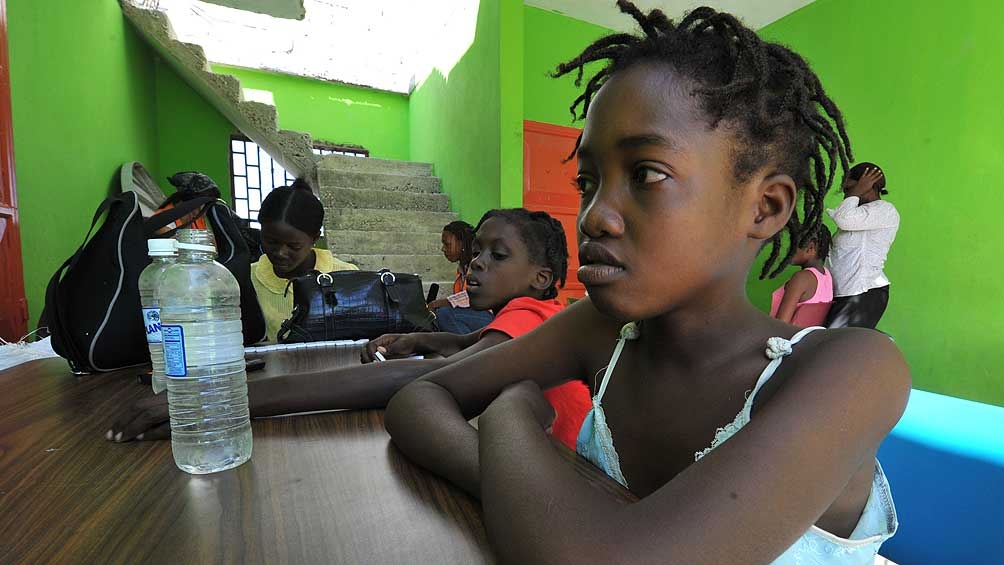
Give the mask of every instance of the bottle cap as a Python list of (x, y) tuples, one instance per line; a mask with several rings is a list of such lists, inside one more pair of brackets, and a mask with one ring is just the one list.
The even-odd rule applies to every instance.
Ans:
[(149, 255), (156, 255), (175, 254), (177, 250), (177, 241), (174, 239), (148, 239), (147, 244)]

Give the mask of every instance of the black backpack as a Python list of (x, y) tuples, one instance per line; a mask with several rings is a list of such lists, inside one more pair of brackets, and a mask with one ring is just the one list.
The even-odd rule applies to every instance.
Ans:
[[(48, 284), (40, 325), (47, 325), (54, 351), (68, 361), (72, 370), (79, 374), (112, 370), (149, 363), (149, 359), (138, 287), (138, 276), (150, 262), (146, 247), (146, 236), (195, 211), (205, 215), (216, 237), (218, 260), (232, 272), (240, 284), (243, 330), (246, 345), (260, 341), (266, 334), (264, 318), (251, 282), (247, 247), (240, 235), (236, 218), (224, 202), (208, 197), (187, 200), (144, 221), (135, 193), (126, 191), (108, 198), (98, 207), (84, 241), (74, 254), (59, 267)], [(106, 211), (105, 221), (94, 231), (98, 221)]]

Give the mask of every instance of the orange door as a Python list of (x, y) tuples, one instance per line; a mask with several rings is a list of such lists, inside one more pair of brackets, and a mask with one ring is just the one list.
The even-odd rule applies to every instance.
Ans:
[(8, 66), (7, 31), (5, 0), (0, 0), (0, 266), (0, 337), (12, 342), (26, 334), (28, 315), (24, 289), (22, 261), (15, 188), (13, 142), (11, 123), (10, 84)]
[(526, 120), (524, 124), (524, 186), (523, 199), (524, 207), (531, 210), (545, 211), (560, 221), (564, 227), (569, 251), (569, 266), (566, 285), (558, 297), (565, 304), (568, 298), (582, 298), (586, 289), (578, 280), (576, 273), (579, 265), (576, 238), (576, 221), (580, 199), (574, 185), (577, 168), (574, 160), (566, 161), (581, 130), (575, 128), (558, 126)]

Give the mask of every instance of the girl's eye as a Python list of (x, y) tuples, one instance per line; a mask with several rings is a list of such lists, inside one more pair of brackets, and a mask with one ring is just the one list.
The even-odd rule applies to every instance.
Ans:
[(493, 260), (500, 261), (505, 259), (506, 255), (500, 253), (494, 252), (491, 254)]
[(640, 184), (647, 184), (656, 183), (669, 178), (669, 175), (665, 173), (652, 168), (643, 166), (636, 169), (633, 174), (633, 182)]
[(595, 184), (593, 180), (588, 177), (580, 175), (573, 180), (573, 184), (578, 192), (581, 194), (585, 194), (591, 192), (595, 188)]

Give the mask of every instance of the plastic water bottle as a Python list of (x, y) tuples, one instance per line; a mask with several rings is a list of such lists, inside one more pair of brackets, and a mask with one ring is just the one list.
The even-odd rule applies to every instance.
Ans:
[(178, 260), (163, 273), (157, 293), (161, 308), (163, 346), (174, 459), (180, 469), (193, 474), (212, 473), (235, 467), (249, 460), (252, 451), (240, 306), (240, 291), (237, 281), (225, 267), (214, 261), (216, 251), (208, 230), (178, 230)]
[(155, 291), (166, 268), (175, 262), (177, 253), (176, 240), (172, 239), (149, 239), (148, 244), (148, 252), (153, 262), (140, 274), (138, 283), (146, 335), (152, 366), (152, 385), (154, 393), (158, 394), (166, 389), (166, 381), (164, 373), (164, 364), (161, 327), (161, 315), (159, 303), (156, 296)]

